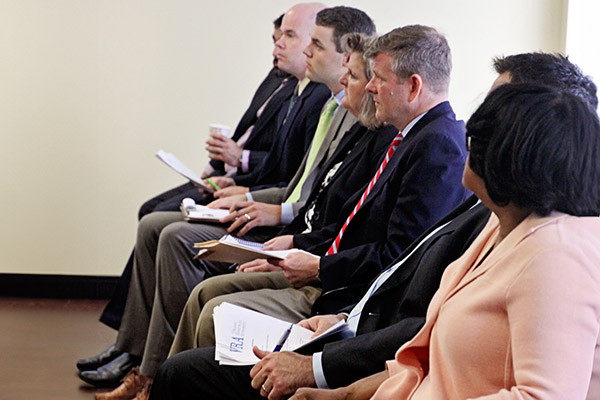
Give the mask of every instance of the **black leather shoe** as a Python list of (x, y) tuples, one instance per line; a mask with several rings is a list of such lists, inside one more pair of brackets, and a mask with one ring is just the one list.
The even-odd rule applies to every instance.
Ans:
[(86, 371), (95, 370), (104, 365), (110, 362), (123, 353), (115, 349), (115, 345), (113, 344), (100, 353), (96, 355), (87, 358), (81, 359), (77, 362), (77, 368), (81, 371)]
[(128, 353), (123, 353), (109, 363), (93, 371), (83, 371), (79, 373), (79, 378), (91, 385), (98, 387), (116, 387), (130, 370), (139, 364), (141, 358), (133, 356)]

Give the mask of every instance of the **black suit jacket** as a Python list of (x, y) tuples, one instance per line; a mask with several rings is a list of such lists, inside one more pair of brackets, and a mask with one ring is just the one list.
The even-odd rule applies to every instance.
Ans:
[[(259, 166), (247, 174), (233, 176), (237, 185), (249, 187), (253, 190), (271, 186), (285, 187), (293, 176), (300, 165), (314, 135), (319, 119), (322, 107), (331, 95), (330, 91), (325, 85), (314, 82), (310, 82), (296, 101), (285, 121), (278, 131), (273, 144)], [(282, 121), (287, 111), (289, 103), (289, 99), (281, 107), (278, 119)]]
[[(298, 216), (280, 232), (280, 235), (287, 234), (299, 234), (306, 229), (305, 214), (314, 201), (315, 205), (312, 220), (312, 229), (318, 230), (325, 226), (336, 222), (342, 206), (348, 198), (358, 191), (372, 178), (380, 164), (381, 155), (386, 151), (392, 139), (397, 134), (397, 129), (391, 126), (371, 131), (357, 122), (345, 133), (336, 150), (321, 169), (321, 173), (315, 180), (312, 190), (304, 206), (300, 210)], [(330, 179), (328, 185), (321, 190), (322, 183), (326, 178), (331, 168), (342, 161), (337, 171)]]
[[(252, 125), (256, 125), (243, 148), (251, 150), (249, 162), (250, 171), (261, 161), (272, 144), (276, 132), (278, 127), (276, 118), (282, 106), (292, 95), (297, 79), (290, 77), (276, 68), (272, 68), (269, 73), (257, 89), (248, 108), (240, 120), (231, 138), (236, 142)], [(286, 86), (279, 91), (265, 108), (259, 120), (256, 115), (258, 110), (281, 84), (286, 77), (288, 78)], [(223, 175), (225, 172), (223, 161), (211, 160), (210, 163), (215, 170), (214, 175)]]
[[(464, 124), (457, 120), (448, 102), (443, 102), (427, 112), (408, 133), (393, 155), (367, 199), (346, 229), (337, 254), (321, 257), (319, 275), (324, 292), (336, 291), (336, 295), (323, 296), (314, 307), (312, 312), (327, 313), (356, 302), (366, 289), (366, 284), (398, 257), (422, 233), (467, 198), (469, 193), (461, 184), (463, 168), (466, 156)], [(336, 224), (306, 235), (321, 238), (320, 244), (304, 248), (314, 254), (324, 254), (362, 195), (364, 188), (346, 201), (341, 210)], [(294, 245), (303, 248), (301, 243), (294, 241)]]

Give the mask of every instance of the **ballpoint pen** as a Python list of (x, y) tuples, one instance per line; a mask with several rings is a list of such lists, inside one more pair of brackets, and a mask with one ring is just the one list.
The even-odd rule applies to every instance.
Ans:
[(293, 325), (294, 324), (290, 324), (289, 328), (284, 332), (274, 349), (273, 352), (279, 352), (283, 346), (283, 345), (289, 336), (291, 332)]

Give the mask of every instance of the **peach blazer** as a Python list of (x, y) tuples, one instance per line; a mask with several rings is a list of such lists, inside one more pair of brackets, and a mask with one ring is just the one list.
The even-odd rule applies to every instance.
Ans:
[(569, 399), (600, 399), (600, 217), (575, 217), (558, 213), (543, 218), (531, 215), (522, 222), (486, 257), (498, 234), (498, 220), (493, 214), (484, 229), (465, 254), (449, 266), (444, 274), (439, 288), (429, 305), (426, 324), (417, 335), (398, 350), (395, 360), (388, 361), (387, 366), (390, 376), (380, 387), (372, 399)]

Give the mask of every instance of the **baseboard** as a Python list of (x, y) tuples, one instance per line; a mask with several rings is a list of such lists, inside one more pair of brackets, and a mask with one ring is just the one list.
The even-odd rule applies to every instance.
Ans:
[(48, 298), (73, 299), (110, 299), (119, 277), (95, 276), (48, 275), (28, 274), (0, 274), (0, 296), (11, 297)]

